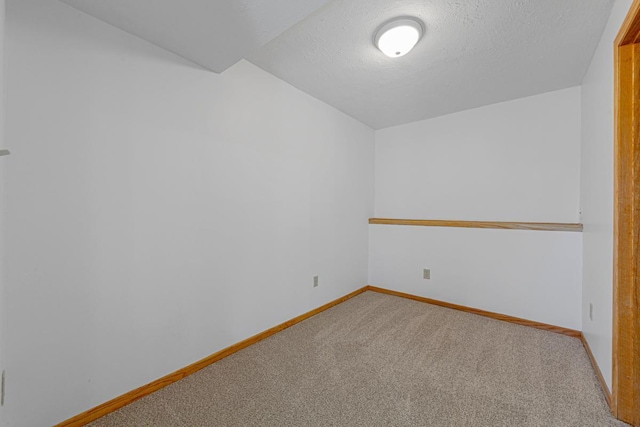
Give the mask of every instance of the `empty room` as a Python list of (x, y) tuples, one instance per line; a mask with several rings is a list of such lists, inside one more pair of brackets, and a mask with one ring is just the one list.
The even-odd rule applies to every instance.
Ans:
[(640, 231), (640, 0), (0, 0), (0, 427), (225, 426), (640, 426), (640, 288), (638, 284)]

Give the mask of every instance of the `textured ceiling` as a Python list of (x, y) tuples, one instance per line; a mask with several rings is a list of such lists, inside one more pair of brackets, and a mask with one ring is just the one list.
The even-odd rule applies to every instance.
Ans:
[(330, 0), (263, 0), (60, 0), (71, 6), (132, 34), (142, 38), (216, 72), (221, 72), (256, 50), (329, 1)]
[[(216, 72), (221, 72), (243, 58), (376, 129), (397, 125), (503, 101), (579, 85), (587, 69), (615, 0), (179, 0), (60, 0), (70, 5)], [(376, 49), (372, 42), (375, 30), (389, 19), (405, 15), (419, 17), (426, 25), (426, 34), (413, 51), (401, 58), (389, 59)]]
[[(580, 85), (601, 36), (614, 0), (335, 0), (280, 35), (248, 59), (256, 65), (376, 129), (397, 125), (485, 105), (573, 86)], [(419, 17), (426, 25), (426, 35), (413, 51), (401, 58), (389, 59), (376, 49), (372, 42), (375, 30), (388, 19), (404, 15)]]

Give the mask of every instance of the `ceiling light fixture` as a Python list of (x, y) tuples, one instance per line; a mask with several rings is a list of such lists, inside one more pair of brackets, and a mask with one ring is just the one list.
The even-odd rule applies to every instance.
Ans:
[(420, 21), (415, 18), (404, 17), (395, 19), (385, 24), (376, 32), (375, 39), (375, 45), (382, 52), (389, 57), (395, 58), (403, 56), (413, 49), (421, 38), (424, 32), (424, 26)]

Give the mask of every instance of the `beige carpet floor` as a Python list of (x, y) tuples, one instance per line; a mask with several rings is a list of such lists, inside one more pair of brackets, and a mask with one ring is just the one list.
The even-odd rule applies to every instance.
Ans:
[(93, 423), (93, 427), (122, 426), (470, 426), (476, 427), (517, 426), (624, 426), (611, 417), (586, 353), (578, 339), (374, 292), (366, 292), (229, 357)]

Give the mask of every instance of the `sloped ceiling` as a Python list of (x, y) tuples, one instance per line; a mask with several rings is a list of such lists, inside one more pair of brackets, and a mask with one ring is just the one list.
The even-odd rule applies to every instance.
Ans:
[[(580, 85), (603, 32), (614, 0), (335, 0), (329, 6), (314, 14), (282, 34), (248, 59), (256, 65), (376, 129), (434, 117), (476, 107), (564, 88)], [(401, 58), (386, 58), (372, 43), (376, 29), (387, 20), (404, 15), (419, 17), (426, 25), (426, 34), (413, 51)]]
[[(393, 126), (499, 102), (580, 85), (605, 26), (615, 0), (181, 0), (60, 0), (70, 5), (216, 72), (221, 72), (243, 58), (300, 89), (376, 129)], [(426, 34), (413, 51), (401, 58), (387, 58), (373, 46), (374, 31), (389, 19), (405, 15), (418, 17), (426, 24)]]
[(215, 72), (221, 72), (252, 53), (320, 7), (330, 0), (130, 0), (60, 0), (65, 3), (112, 25), (166, 49)]

